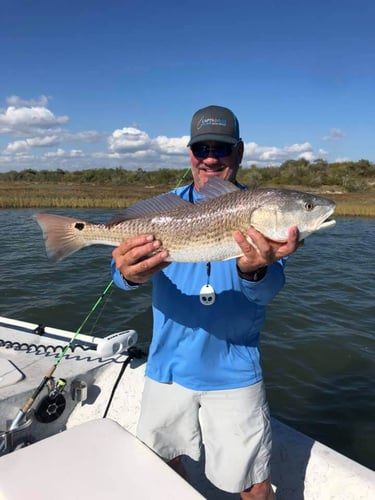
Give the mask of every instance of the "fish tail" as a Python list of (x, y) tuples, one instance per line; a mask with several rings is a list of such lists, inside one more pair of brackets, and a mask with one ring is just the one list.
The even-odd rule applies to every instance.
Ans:
[(83, 231), (87, 224), (86, 222), (63, 216), (41, 213), (34, 215), (34, 218), (42, 229), (48, 258), (56, 262), (61, 260), (73, 253), (90, 244), (86, 239)]

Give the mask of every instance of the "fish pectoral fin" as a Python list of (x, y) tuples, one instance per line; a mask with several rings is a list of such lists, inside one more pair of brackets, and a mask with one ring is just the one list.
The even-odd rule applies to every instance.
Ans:
[(279, 233), (279, 219), (280, 219), (278, 211), (272, 208), (262, 207), (254, 209), (251, 215), (251, 226), (253, 227), (264, 236), (269, 239), (276, 241), (280, 240)]
[(107, 225), (110, 226), (117, 224), (124, 221), (143, 217), (152, 216), (183, 207), (191, 206), (191, 204), (173, 193), (167, 193), (148, 199), (144, 200), (129, 207), (115, 216), (112, 220), (109, 221)]

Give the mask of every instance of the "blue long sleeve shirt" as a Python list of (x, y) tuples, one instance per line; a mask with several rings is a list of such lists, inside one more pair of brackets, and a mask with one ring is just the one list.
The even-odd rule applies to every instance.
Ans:
[[(207, 283), (206, 263), (172, 263), (152, 277), (153, 332), (145, 375), (164, 384), (174, 382), (194, 390), (219, 390), (237, 388), (254, 384), (263, 379), (259, 351), (260, 331), (265, 319), (265, 309), (284, 284), (284, 259), (269, 266), (265, 277), (256, 283), (239, 278), (235, 258), (227, 261), (211, 263), (210, 283), (215, 291), (215, 303), (209, 306), (201, 304), (199, 296), (202, 286)], [(112, 261), (112, 275), (116, 285), (126, 291), (136, 287), (126, 284)], [(174, 192), (185, 200), (189, 200), (189, 186), (177, 188)], [(193, 191), (194, 202), (198, 197), (197, 193)]]

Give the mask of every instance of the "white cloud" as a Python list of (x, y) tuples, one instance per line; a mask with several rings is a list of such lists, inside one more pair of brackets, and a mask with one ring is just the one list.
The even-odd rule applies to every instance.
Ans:
[(158, 136), (153, 141), (157, 146), (162, 153), (176, 155), (187, 155), (188, 151), (187, 144), (189, 141), (189, 136), (184, 136), (176, 138), (169, 138), (165, 136)]
[(311, 151), (312, 149), (312, 147), (310, 143), (306, 142), (305, 143), (299, 144), (295, 144), (287, 146), (284, 149), (286, 153), (295, 153), (300, 152)]
[(57, 136), (46, 136), (44, 137), (40, 137), (28, 138), (24, 140), (18, 140), (8, 144), (5, 150), (5, 154), (12, 154), (10, 153), (25, 151), (33, 147), (48, 147), (53, 146), (59, 144), (60, 140)]
[(331, 128), (328, 135), (323, 136), (321, 139), (321, 140), (326, 141), (342, 139), (344, 136), (345, 138), (345, 134), (341, 129), (335, 128)]
[(59, 143), (60, 141), (59, 137), (56, 135), (50, 135), (52, 136), (38, 137), (30, 138), (26, 139), (27, 144), (31, 147), (48, 147), (53, 146)]
[(351, 158), (347, 157), (339, 157), (337, 158), (333, 161), (339, 163), (343, 162), (347, 162), (352, 161)]
[(176, 137), (171, 138), (164, 136), (158, 136), (152, 139), (147, 133), (137, 128), (131, 127), (115, 130), (108, 139), (109, 149), (112, 152), (128, 156), (131, 155), (134, 157), (145, 157), (156, 154), (177, 155), (187, 155), (187, 151), (188, 136)]
[(39, 129), (46, 129), (67, 123), (69, 119), (67, 116), (56, 117), (51, 111), (44, 107), (33, 106), (29, 107), (21, 107), (9, 106), (5, 111), (0, 113), (0, 133), (13, 133), (17, 135), (34, 130), (41, 132)]
[(19, 107), (30, 107), (34, 106), (41, 107), (46, 107), (48, 104), (48, 99), (45, 95), (41, 95), (37, 100), (33, 99), (27, 100), (23, 99), (18, 96), (13, 95), (6, 98), (6, 102), (8, 106)]
[[(30, 150), (32, 148), (47, 148), (61, 144), (63, 142), (89, 142), (87, 143), (96, 142), (103, 139), (103, 134), (100, 134), (93, 131), (82, 132), (75, 134), (62, 132), (58, 135), (47, 135), (43, 137), (33, 137), (15, 141), (8, 144), (3, 153), (5, 155), (16, 154)], [(84, 154), (80, 149), (82, 155)]]
[(260, 166), (265, 164), (270, 165), (277, 165), (290, 158), (295, 158), (296, 154), (298, 154), (297, 158), (309, 156), (312, 156), (312, 145), (308, 142), (300, 144), (296, 143), (291, 145), (287, 145), (283, 147), (269, 146), (260, 146), (253, 142), (245, 143), (244, 162), (243, 162), (245, 166), (249, 166), (253, 164), (259, 164)]
[(315, 155), (311, 151), (308, 151), (304, 152), (299, 155), (298, 154), (298, 159), (304, 158), (306, 160), (311, 162), (312, 161), (315, 159)]
[(78, 150), (74, 149), (69, 151), (67, 151), (59, 147), (56, 151), (52, 152), (47, 152), (44, 156), (47, 158), (81, 158), (85, 156), (85, 155), (82, 150)]
[(109, 138), (108, 141), (110, 151), (118, 153), (124, 153), (137, 151), (146, 149), (151, 145), (151, 141), (147, 133), (135, 128), (131, 127), (127, 127), (122, 129), (116, 129)]
[(108, 135), (107, 133), (99, 132), (91, 130), (92, 131), (83, 131), (74, 133), (64, 132), (61, 135), (61, 139), (65, 141), (80, 141), (88, 143), (93, 143), (101, 141), (106, 140)]
[(23, 140), (18, 140), (8, 144), (4, 152), (4, 154), (14, 154), (28, 150), (29, 148), (27, 141)]

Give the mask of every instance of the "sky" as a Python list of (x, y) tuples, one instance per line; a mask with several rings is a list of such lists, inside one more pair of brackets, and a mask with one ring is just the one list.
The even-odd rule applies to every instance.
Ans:
[(105, 167), (152, 170), (162, 168), (186, 168), (189, 164), (187, 143), (189, 138), (191, 117), (198, 109), (212, 104), (230, 107), (239, 119), (241, 136), (246, 146), (242, 167), (279, 165), (289, 159), (305, 158), (310, 161), (322, 158), (329, 162), (366, 159), (375, 162), (375, 2), (371, 0), (238, 0), (234, 2), (218, 0), (0, 0), (0, 172), (29, 169), (70, 170)]

